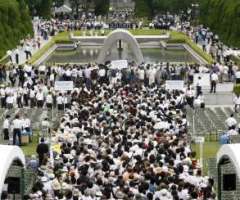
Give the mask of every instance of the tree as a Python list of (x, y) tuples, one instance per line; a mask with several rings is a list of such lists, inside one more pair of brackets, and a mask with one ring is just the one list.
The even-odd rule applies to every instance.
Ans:
[(0, 42), (1, 40), (0, 47), (0, 57), (1, 57), (5, 54), (8, 49), (12, 49), (16, 47), (20, 40), (24, 38), (28, 35), (32, 35), (33, 34), (33, 30), (28, 8), (25, 1), (23, 0), (14, 0), (8, 1), (4, 0), (0, 0)]
[(82, 0), (71, 0), (70, 3), (71, 1), (72, 8), (76, 9), (75, 10), (76, 15), (79, 16), (79, 10), (82, 3)]
[(52, 7), (53, 3), (52, 5), (52, 0), (41, 0), (39, 11), (39, 15), (43, 17), (44, 18), (48, 19), (51, 18), (52, 11)]
[[(148, 1), (148, 0), (135, 0), (136, 6), (135, 5), (135, 10), (136, 16), (141, 17), (146, 17), (151, 16), (152, 10), (151, 12), (151, 7), (149, 6), (150, 4)], [(150, 0), (151, 1), (153, 0)]]
[(41, 4), (41, 0), (27, 0), (27, 2), (30, 12), (32, 16), (35, 16), (39, 15), (39, 9)]
[(94, 0), (95, 10), (95, 14), (98, 15), (105, 15), (107, 14), (109, 10), (109, 6), (110, 2), (109, 0)]
[(201, 3), (201, 10), (200, 14), (201, 18), (200, 19), (202, 23), (211, 28), (211, 30), (212, 30), (219, 35), (221, 40), (225, 43), (231, 46), (236, 47), (240, 47), (239, 33), (240, 31), (240, 1), (232, 0), (202, 0)]

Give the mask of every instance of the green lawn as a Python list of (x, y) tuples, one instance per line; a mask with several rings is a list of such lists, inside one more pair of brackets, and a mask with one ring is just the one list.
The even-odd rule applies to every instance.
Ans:
[(175, 31), (171, 31), (173, 32), (170, 32), (171, 39), (167, 42), (170, 43), (185, 43), (189, 45), (192, 49), (202, 57), (209, 63), (213, 63), (213, 59), (210, 55), (205, 52), (197, 45), (185, 34), (180, 32)]
[(25, 156), (29, 157), (34, 154), (36, 154), (36, 148), (38, 144), (38, 135), (34, 135), (33, 137), (33, 141), (27, 145), (21, 147), (25, 155)]
[[(146, 29), (129, 29), (129, 32), (133, 34), (134, 35), (161, 35), (166, 33), (168, 31), (156, 29), (148, 29), (144, 28)], [(83, 30), (79, 31), (73, 31), (73, 34), (76, 36), (91, 36), (92, 33), (94, 36), (97, 32), (98, 37), (99, 36), (101, 35), (101, 30)], [(104, 36), (105, 36), (112, 32), (114, 30), (104, 30)], [(70, 33), (66, 31), (61, 33), (60, 33), (63, 37), (63, 35), (68, 36), (69, 34)]]
[[(205, 142), (203, 148), (203, 163), (206, 163), (209, 158), (213, 158), (217, 156), (216, 155), (220, 147), (220, 146), (219, 142)], [(197, 159), (199, 159), (200, 155), (199, 148), (199, 144), (192, 144), (191, 146), (193, 151), (195, 151), (197, 155)], [(204, 174), (207, 175), (208, 169), (207, 170), (207, 166), (208, 165), (204, 164), (203, 169)]]

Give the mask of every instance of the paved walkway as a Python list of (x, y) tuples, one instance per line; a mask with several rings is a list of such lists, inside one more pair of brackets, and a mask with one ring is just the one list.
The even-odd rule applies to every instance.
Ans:
[[(44, 46), (51, 38), (52, 37), (48, 37), (48, 40), (44, 40), (39, 34), (37, 30), (37, 22), (35, 22), (33, 23), (34, 35), (34, 39), (33, 37), (29, 43), (30, 45), (31, 54), (33, 55)], [(22, 47), (18, 47), (19, 53), (19, 64), (23, 64), (27, 61), (25, 51), (25, 45)], [(40, 38), (40, 41), (41, 45), (40, 49), (39, 49), (36, 47), (34, 47), (34, 43), (36, 43), (33, 41), (37, 41), (38, 38)], [(16, 64), (15, 54), (13, 50), (12, 57), (13, 63)]]
[(203, 92), (205, 99), (205, 101), (206, 105), (227, 106), (233, 106), (233, 101), (234, 97), (233, 90), (233, 83), (226, 83), (220, 84), (220, 82), (217, 86), (216, 93), (210, 93), (210, 88), (205, 88), (204, 87)]

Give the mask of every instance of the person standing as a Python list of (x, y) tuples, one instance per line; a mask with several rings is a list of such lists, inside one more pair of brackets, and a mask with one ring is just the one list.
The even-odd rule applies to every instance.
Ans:
[(14, 96), (11, 92), (9, 95), (7, 95), (6, 101), (7, 109), (12, 109), (13, 108), (14, 100)]
[(57, 105), (58, 110), (64, 110), (64, 101), (62, 93), (60, 93), (57, 97), (56, 99)]
[(7, 115), (3, 123), (3, 128), (4, 140), (9, 140), (9, 136), (10, 122), (9, 121), (10, 117), (11, 116)]
[(240, 95), (238, 94), (237, 94), (234, 99), (234, 109), (237, 114), (238, 111), (236, 110), (240, 108)]
[(18, 66), (19, 62), (19, 53), (20, 53), (18, 48), (14, 51), (15, 55), (15, 62)]
[(210, 75), (211, 87), (210, 93), (216, 93), (216, 88), (218, 80), (218, 74), (215, 72), (214, 72)]
[(47, 144), (45, 142), (44, 138), (41, 138), (40, 144), (38, 144), (36, 151), (38, 155), (39, 161), (39, 165), (40, 167), (43, 163), (44, 158), (48, 156), (47, 155), (49, 152), (49, 148)]
[(15, 118), (12, 123), (13, 129), (13, 145), (16, 145), (16, 137), (18, 137), (19, 145), (20, 147), (21, 145), (21, 133), (23, 126), (22, 120), (20, 120), (20, 116), (17, 114), (15, 117)]
[(31, 52), (30, 45), (27, 43), (25, 47), (26, 60), (27, 60), (32, 56)]
[(229, 130), (230, 129), (235, 129), (237, 124), (237, 122), (235, 118), (234, 119), (234, 114), (231, 114), (230, 117), (227, 118), (225, 122)]
[(200, 76), (199, 75), (196, 85), (196, 98), (198, 98), (198, 97), (202, 91), (202, 87), (201, 82), (202, 81)]
[(37, 106), (38, 108), (42, 108), (43, 107), (44, 99), (44, 95), (42, 90), (40, 89), (38, 93), (36, 94)]
[(22, 100), (23, 93), (22, 92), (22, 88), (18, 88), (17, 93), (17, 102), (18, 108), (22, 108), (23, 107)]
[(6, 107), (6, 94), (5, 89), (6, 88), (2, 87), (0, 89), (0, 95), (1, 103), (1, 107), (4, 108)]
[(7, 56), (8, 56), (11, 63), (13, 63), (12, 54), (14, 53), (10, 50), (7, 51)]
[(52, 92), (49, 92), (46, 97), (46, 105), (48, 109), (52, 109), (53, 105), (53, 97), (51, 93)]

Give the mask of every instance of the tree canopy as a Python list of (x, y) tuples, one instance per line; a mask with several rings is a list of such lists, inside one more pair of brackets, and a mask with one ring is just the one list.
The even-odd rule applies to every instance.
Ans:
[[(33, 16), (39, 16), (47, 19), (51, 17), (51, 11), (53, 3), (53, 0), (27, 0), (28, 5), (30, 9), (32, 17)], [(59, 2), (55, 0), (57, 3)]]
[(227, 44), (231, 46), (240, 47), (240, 41), (239, 37), (240, 29), (240, 1), (238, 0), (202, 0), (201, 3), (201, 22), (207, 26), (209, 26), (213, 31), (219, 35), (221, 40), (222, 40)]
[(0, 57), (4, 56), (5, 55), (7, 50), (10, 49), (15, 48), (18, 43), (19, 45), (19, 41), (24, 38), (29, 34), (33, 34), (31, 19), (27, 6), (24, 0), (14, 0), (8, 1), (4, 0), (0, 0), (0, 42), (1, 40), (0, 47)]
[(146, 16), (150, 16), (155, 14), (162, 13), (170, 12), (175, 14), (180, 12), (181, 11), (185, 11), (190, 7), (193, 2), (196, 2), (193, 0), (135, 0), (136, 4), (136, 15), (141, 17)]

